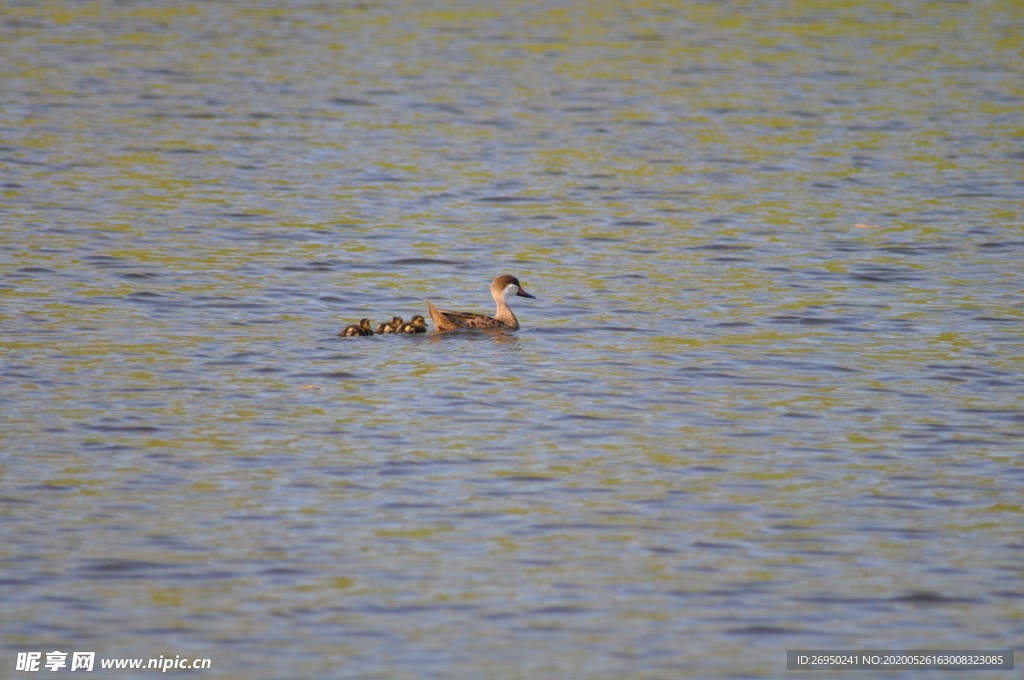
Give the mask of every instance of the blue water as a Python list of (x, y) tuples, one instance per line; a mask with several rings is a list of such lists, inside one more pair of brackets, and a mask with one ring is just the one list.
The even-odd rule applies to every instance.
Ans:
[[(15, 676), (17, 652), (94, 651), (99, 658), (209, 657), (212, 677), (781, 677), (788, 649), (1007, 649), (1024, 636), (1022, 512), (1024, 415), (1019, 270), (1024, 257), (1020, 32), (1024, 14), (1014, 2), (908, 3), (621, 5), (221, 3), (158, 9), (135, 3), (13, 3), (0, 14), (0, 292), (0, 598), (0, 676)], [(520, 332), (337, 338), (345, 324), (425, 313), (425, 299), (447, 308), (493, 312), (487, 285), (499, 273), (516, 274), (537, 300), (515, 300)]]

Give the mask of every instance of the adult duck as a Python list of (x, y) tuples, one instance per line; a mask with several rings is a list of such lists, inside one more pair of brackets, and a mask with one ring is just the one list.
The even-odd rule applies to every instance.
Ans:
[(501, 330), (518, 330), (520, 326), (517, 319), (508, 304), (508, 298), (514, 296), (536, 299), (525, 291), (517, 278), (507, 274), (496, 277), (492, 282), (490, 289), (496, 304), (496, 313), (492, 316), (474, 313), (440, 310), (427, 301), (428, 310), (438, 332), (443, 332), (462, 329)]

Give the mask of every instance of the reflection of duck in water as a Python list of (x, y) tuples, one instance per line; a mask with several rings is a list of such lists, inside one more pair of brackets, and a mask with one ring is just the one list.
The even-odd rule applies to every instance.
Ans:
[(357, 325), (350, 325), (339, 332), (339, 336), (346, 337), (373, 336), (373, 331), (370, 326), (370, 321), (364, 317)]
[(494, 279), (491, 285), (491, 294), (497, 305), (494, 317), (475, 313), (457, 312), (437, 309), (428, 301), (428, 310), (438, 332), (462, 329), (498, 329), (515, 330), (519, 329), (518, 320), (508, 305), (507, 298), (511, 296), (535, 298), (525, 291), (516, 277), (509, 275), (501, 275)]
[(398, 332), (403, 325), (403, 319), (399, 316), (394, 316), (390, 322), (384, 322), (378, 325), (374, 331), (378, 334), (386, 334)]
[(423, 333), (427, 333), (427, 328), (424, 317), (416, 314), (409, 323), (403, 324), (398, 332), (410, 334)]

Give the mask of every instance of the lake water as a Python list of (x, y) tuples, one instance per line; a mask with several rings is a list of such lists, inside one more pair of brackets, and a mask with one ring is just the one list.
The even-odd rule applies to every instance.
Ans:
[[(0, 11), (0, 564), (0, 676), (15, 675), (16, 652), (90, 651), (109, 657), (211, 658), (212, 667), (189, 678), (783, 677), (788, 649), (1006, 649), (1024, 641), (1024, 319), (1020, 296), (1024, 256), (1024, 6), (1017, 2), (363, 2), (73, 3), (8, 1)], [(492, 313), (488, 282), (499, 273), (516, 274), (537, 300), (516, 300), (521, 332), (338, 338), (344, 324), (425, 313), (425, 303)]]

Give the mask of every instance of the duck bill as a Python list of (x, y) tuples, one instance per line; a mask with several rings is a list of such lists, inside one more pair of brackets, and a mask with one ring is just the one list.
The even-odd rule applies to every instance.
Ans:
[(528, 293), (521, 287), (518, 288), (517, 296), (533, 299), (537, 299), (532, 295)]

